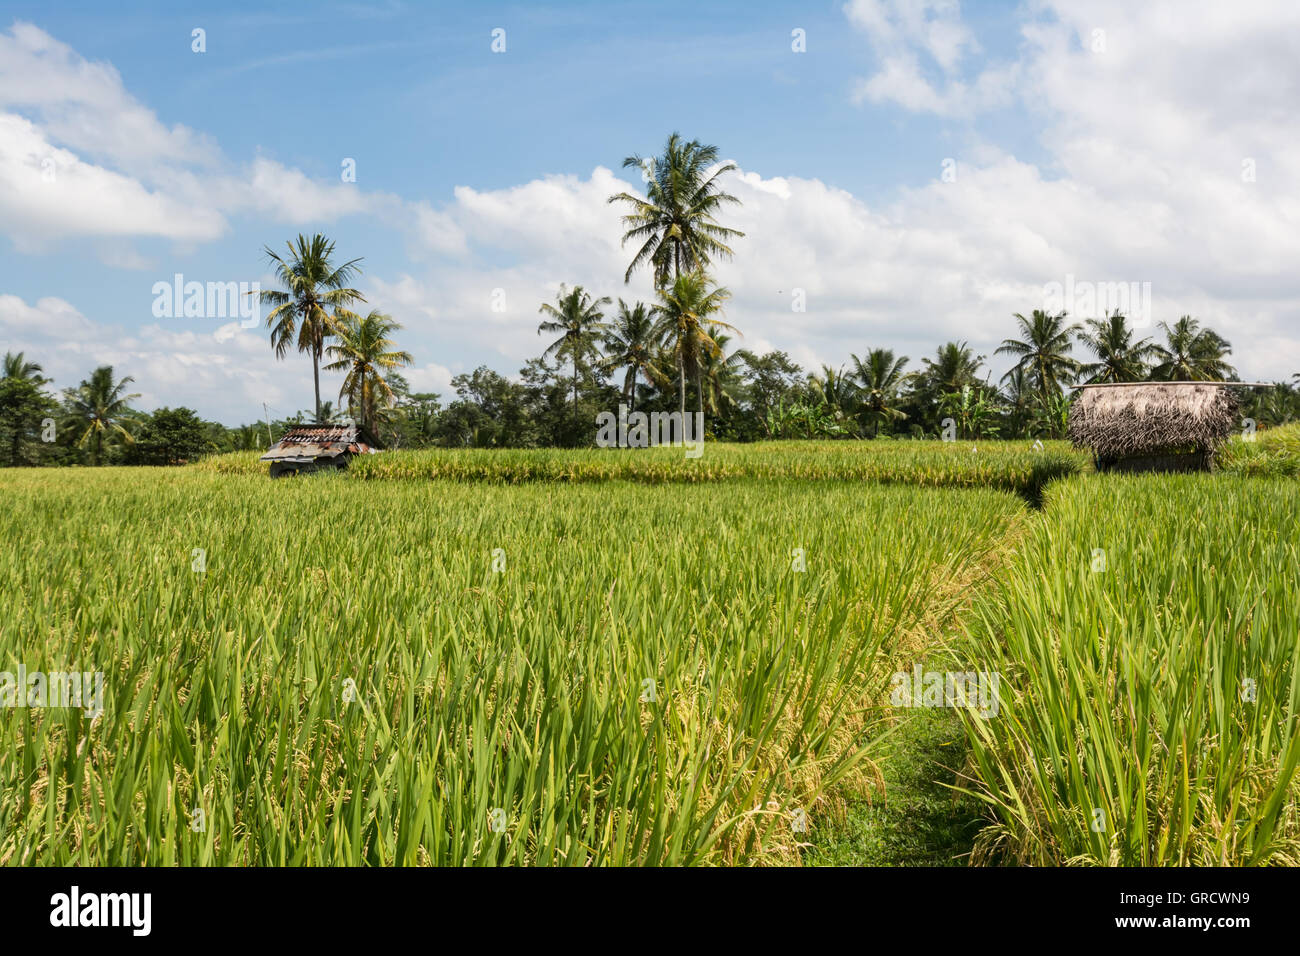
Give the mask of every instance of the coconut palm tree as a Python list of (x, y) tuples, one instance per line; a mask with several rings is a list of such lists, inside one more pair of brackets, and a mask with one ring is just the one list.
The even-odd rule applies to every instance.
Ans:
[(936, 417), (942, 413), (942, 405), (946, 396), (960, 393), (963, 386), (983, 386), (977, 375), (985, 356), (973, 354), (965, 342), (950, 342), (938, 347), (934, 359), (922, 358), (922, 368), (906, 377), (912, 389), (907, 399), (917, 420), (912, 427), (928, 427), (936, 423)]
[(1155, 355), (1158, 347), (1147, 338), (1133, 342), (1133, 330), (1129, 327), (1125, 316), (1116, 310), (1104, 319), (1088, 319), (1085, 324), (1092, 331), (1082, 330), (1077, 332), (1078, 341), (1090, 350), (1097, 358), (1096, 362), (1081, 364), (1078, 374), (1090, 384), (1143, 381), (1146, 377), (1148, 360)]
[(950, 341), (937, 348), (935, 359), (923, 358), (923, 368), (920, 373), (931, 388), (944, 393), (958, 391), (965, 385), (972, 385), (978, 382), (978, 371), (982, 364), (984, 357), (974, 355), (964, 342), (959, 343)]
[(1003, 386), (1002, 395), (1012, 433), (1017, 436), (1024, 434), (1032, 417), (1032, 407), (1036, 402), (1033, 388), (1026, 370), (1019, 366), (1014, 366), (1000, 379)]
[(711, 280), (701, 269), (680, 275), (669, 288), (661, 288), (658, 293), (660, 300), (655, 335), (669, 344), (673, 351), (678, 369), (680, 409), (684, 428), (686, 412), (685, 383), (689, 377), (695, 380), (697, 395), (697, 409), (702, 414), (704, 410), (703, 393), (700, 370), (705, 354), (721, 352), (714, 336), (718, 330), (736, 331), (733, 327), (714, 317), (721, 312), (722, 305), (730, 296), (730, 291), (722, 287), (710, 288)]
[(312, 359), (316, 421), (321, 419), (321, 405), (319, 371), (326, 340), (338, 334), (337, 313), (352, 303), (365, 301), (363, 296), (348, 284), (361, 272), (356, 264), (362, 259), (353, 259), (336, 266), (333, 262), (334, 243), (319, 233), (309, 239), (300, 234), (296, 241), (287, 242), (289, 254), (281, 257), (268, 246), (263, 249), (282, 289), (260, 291), (260, 302), (274, 306), (265, 318), (277, 358), (283, 359), (291, 346), (302, 352), (309, 352)]
[(130, 419), (129, 402), (139, 394), (125, 394), (126, 387), (134, 381), (129, 375), (114, 383), (112, 366), (101, 366), (93, 371), (89, 379), (82, 381), (77, 388), (65, 390), (66, 404), (72, 421), (78, 429), (83, 425), (87, 428), (78, 442), (79, 448), (91, 442), (93, 465), (100, 465), (102, 458), (105, 435), (119, 434), (128, 444), (134, 440), (123, 424)]
[(893, 350), (876, 348), (868, 351), (865, 360), (851, 353), (854, 368), (851, 374), (862, 390), (862, 413), (871, 426), (871, 437), (877, 437), (882, 423), (906, 418), (906, 414), (895, 406), (904, 377), (903, 371), (909, 360), (906, 356), (896, 358)]
[(704, 410), (708, 415), (720, 416), (724, 411), (738, 405), (728, 388), (738, 380), (738, 371), (744, 364), (743, 355), (738, 351), (728, 354), (727, 347), (732, 337), (719, 331), (712, 335), (717, 350), (705, 350), (701, 358), (701, 374), (704, 384)]
[(1017, 321), (1022, 339), (1006, 339), (995, 353), (1019, 356), (1017, 366), (1025, 369), (1043, 407), (1047, 408), (1051, 395), (1060, 395), (1063, 386), (1077, 377), (1079, 363), (1069, 356), (1072, 346), (1071, 337), (1078, 330), (1078, 325), (1067, 325), (1065, 311), (1054, 315), (1042, 310), (1034, 310), (1029, 319), (1018, 313), (1013, 316)]
[(13, 353), (6, 352), (3, 359), (2, 371), (0, 378), (7, 379), (14, 379), (27, 382), (39, 388), (45, 385), (50, 381), (41, 374), (43, 370), (42, 366), (36, 363), (26, 361), (24, 352)]
[(601, 308), (612, 301), (608, 296), (595, 300), (579, 285), (568, 291), (562, 283), (554, 305), (543, 303), (538, 312), (551, 317), (539, 324), (538, 334), (561, 334), (543, 353), (544, 357), (570, 357), (573, 367), (573, 400), (575, 429), (579, 428), (578, 409), (579, 366), (589, 357), (596, 355), (595, 336), (606, 329)]
[(837, 369), (823, 363), (820, 372), (812, 373), (809, 377), (809, 385), (820, 404), (824, 405), (833, 414), (837, 413), (843, 417), (848, 417), (853, 411), (857, 403), (858, 388), (852, 379), (844, 372), (843, 368)]
[(1172, 326), (1164, 322), (1159, 323), (1167, 338), (1167, 346), (1156, 346), (1155, 355), (1157, 361), (1151, 372), (1151, 379), (1157, 381), (1224, 381), (1236, 372), (1224, 359), (1231, 351), (1231, 346), (1214, 331), (1201, 328), (1199, 321), (1185, 314)]
[(333, 361), (324, 368), (329, 371), (346, 371), (339, 395), (340, 403), (346, 397), (352, 414), (372, 436), (378, 437), (379, 411), (393, 404), (394, 394), (385, 375), (412, 363), (412, 357), (408, 352), (396, 349), (390, 334), (402, 327), (389, 316), (377, 310), (371, 310), (364, 318), (340, 309), (335, 331), (340, 343), (328, 347), (327, 354)]
[(624, 400), (629, 402), (631, 411), (635, 411), (637, 379), (643, 373), (652, 379), (655, 365), (657, 341), (654, 336), (655, 317), (653, 307), (639, 301), (630, 307), (620, 297), (618, 314), (606, 333), (604, 341), (605, 360), (601, 363), (604, 370), (611, 372), (621, 368), (626, 369), (623, 391)]
[(622, 243), (636, 242), (638, 249), (624, 275), (627, 283), (639, 265), (652, 265), (655, 287), (660, 290), (686, 273), (704, 269), (717, 257), (730, 259), (734, 252), (726, 243), (745, 234), (719, 224), (714, 217), (724, 204), (740, 204), (738, 198), (721, 190), (718, 178), (736, 168), (733, 162), (719, 164), (719, 148), (693, 140), (685, 143), (675, 131), (667, 140), (662, 156), (648, 160), (633, 154), (624, 160), (624, 168), (641, 168), (649, 178), (645, 198), (624, 192), (611, 196), (607, 202), (624, 204), (630, 210), (622, 217), (626, 228)]

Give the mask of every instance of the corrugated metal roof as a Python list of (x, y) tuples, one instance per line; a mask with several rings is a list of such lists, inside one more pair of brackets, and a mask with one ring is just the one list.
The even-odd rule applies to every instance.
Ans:
[(298, 426), (291, 429), (279, 440), (278, 444), (324, 444), (338, 442), (351, 442), (356, 440), (360, 430), (356, 425), (340, 424), (327, 424), (325, 425), (316, 425)]
[(291, 429), (261, 457), (261, 461), (284, 461), (303, 464), (322, 459), (333, 459), (345, 453), (356, 454), (368, 454), (377, 451), (365, 430), (354, 424), (317, 424), (298, 426)]

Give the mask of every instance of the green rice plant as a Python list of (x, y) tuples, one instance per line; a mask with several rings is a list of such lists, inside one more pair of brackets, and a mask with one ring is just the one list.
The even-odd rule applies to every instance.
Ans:
[(1163, 865), (1300, 864), (1300, 833), (1295, 772), (1300, 756), (1296, 719), (1300, 698), (1300, 486), (1289, 480), (1246, 479), (1222, 474), (1121, 476), (1069, 480), (1049, 488), (1045, 510), (997, 584), (978, 595), (966, 628), (969, 653), (981, 668), (1001, 674), (1001, 710), (992, 720), (966, 719), (972, 758), (973, 791), (985, 801), (994, 820), (977, 841), (976, 859), (1036, 864)]
[(102, 671), (105, 711), (97, 718), (71, 708), (0, 707), (0, 862), (12, 865), (569, 865), (793, 862), (845, 796), (874, 786), (873, 754), (884, 724), (879, 705), (895, 648), (923, 628), (935, 597), (968, 577), (1024, 508), (1013, 495), (982, 489), (938, 493), (837, 482), (754, 481), (651, 487), (634, 483), (493, 485), (441, 481), (271, 480), (206, 469), (97, 469), (0, 473), (0, 534), (15, 545), (0, 552), (0, 671)]
[[(510, 484), (537, 481), (593, 482), (623, 480), (651, 483), (692, 483), (739, 479), (846, 480), (909, 484), (927, 487), (992, 487), (1034, 497), (1048, 481), (1084, 470), (1089, 457), (1063, 442), (1048, 442), (1039, 450), (1024, 442), (874, 441), (788, 441), (747, 444), (706, 443), (700, 458), (686, 458), (683, 449), (663, 446), (641, 449), (441, 449), (386, 452), (354, 459), (347, 473), (356, 479), (447, 479)], [(229, 474), (265, 473), (268, 467), (249, 452), (212, 458), (194, 467), (200, 470)]]
[(1236, 435), (1220, 449), (1216, 457), (1216, 466), (1225, 472), (1249, 475), (1289, 476), (1294, 477), (1300, 476), (1300, 423), (1259, 431), (1249, 442), (1240, 435)]

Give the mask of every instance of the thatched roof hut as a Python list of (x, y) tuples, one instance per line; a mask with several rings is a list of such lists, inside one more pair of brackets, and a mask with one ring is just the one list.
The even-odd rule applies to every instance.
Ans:
[(1068, 434), (1075, 446), (1092, 448), (1099, 470), (1115, 467), (1127, 470), (1195, 470), (1212, 468), (1214, 452), (1239, 425), (1239, 406), (1230, 386), (1240, 383), (1200, 382), (1147, 382), (1081, 386), (1071, 407)]

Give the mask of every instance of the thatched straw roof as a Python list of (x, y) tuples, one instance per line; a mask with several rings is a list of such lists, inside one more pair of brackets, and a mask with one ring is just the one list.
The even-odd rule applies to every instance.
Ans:
[(1089, 446), (1099, 459), (1117, 459), (1138, 455), (1155, 455), (1193, 449), (1211, 451), (1224, 441), (1238, 426), (1238, 402), (1226, 383), (1194, 382), (1171, 382), (1088, 386), (1080, 390), (1071, 406), (1068, 433), (1075, 446)]

